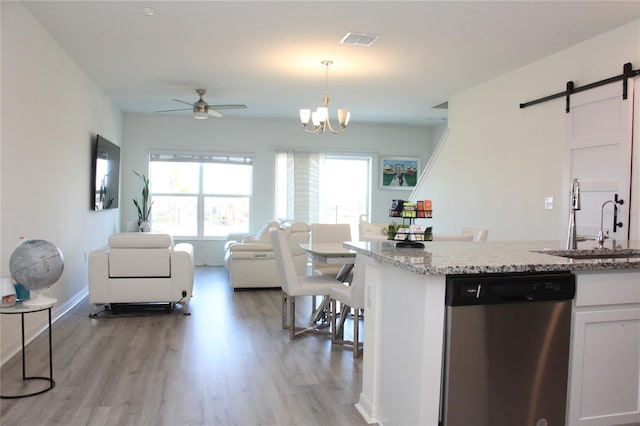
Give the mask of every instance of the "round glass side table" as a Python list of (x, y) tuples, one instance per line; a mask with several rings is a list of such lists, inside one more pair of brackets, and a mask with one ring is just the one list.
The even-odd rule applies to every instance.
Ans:
[[(22, 378), (23, 381), (34, 380), (42, 380), (48, 382), (48, 386), (41, 390), (25, 394), (11, 395), (0, 395), (1, 399), (10, 399), (23, 398), (38, 395), (48, 391), (55, 387), (55, 382), (53, 378), (52, 353), (51, 313), (51, 310), (55, 302), (47, 305), (39, 306), (24, 306), (20, 301), (11, 307), (0, 308), (0, 315), (21, 315), (21, 334)], [(48, 326), (49, 358), (49, 377), (35, 376), (27, 376), (26, 369), (25, 340), (25, 322), (24, 317), (26, 315), (47, 310), (48, 316)]]

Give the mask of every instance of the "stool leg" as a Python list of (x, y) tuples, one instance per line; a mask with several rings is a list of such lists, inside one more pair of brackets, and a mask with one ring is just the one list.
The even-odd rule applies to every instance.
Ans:
[(339, 338), (339, 343), (344, 343), (344, 325), (348, 316), (350, 311), (350, 307), (347, 305), (343, 303), (341, 303), (340, 320), (337, 326), (336, 333), (337, 338)]
[(330, 304), (331, 302), (331, 326), (332, 344), (336, 343), (337, 339), (336, 318), (337, 314), (337, 310), (336, 306), (337, 304), (337, 300), (332, 298)]
[(287, 312), (288, 306), (287, 296), (285, 292), (284, 291), (280, 294), (282, 294), (282, 298), (281, 302), (282, 306), (282, 328), (284, 329), (288, 328), (287, 320), (288, 318)]
[(290, 321), (289, 327), (290, 329), (290, 340), (292, 340), (296, 337), (296, 333), (295, 310), (295, 296), (288, 295), (289, 303), (289, 310), (288, 308)]
[(354, 309), (354, 314), (353, 319), (354, 323), (353, 340), (353, 357), (356, 358), (360, 355), (359, 332), (360, 309)]

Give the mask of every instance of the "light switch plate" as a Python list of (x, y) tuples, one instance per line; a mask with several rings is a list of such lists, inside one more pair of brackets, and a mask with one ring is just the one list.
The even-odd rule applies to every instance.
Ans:
[(554, 200), (552, 196), (548, 196), (550, 197), (545, 197), (544, 202), (544, 209), (553, 209), (553, 202)]

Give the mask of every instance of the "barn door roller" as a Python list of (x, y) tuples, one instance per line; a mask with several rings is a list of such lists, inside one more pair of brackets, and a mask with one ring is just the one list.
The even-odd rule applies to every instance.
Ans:
[(556, 93), (548, 96), (520, 104), (521, 109), (530, 106), (558, 98), (565, 97), (566, 99), (566, 105), (565, 110), (568, 114), (570, 111), (570, 96), (573, 94), (588, 90), (614, 82), (618, 81), (622, 81), (623, 86), (622, 91), (622, 98), (627, 100), (628, 94), (628, 79), (640, 74), (640, 70), (633, 70), (631, 62), (623, 65), (623, 73), (619, 75), (602, 80), (582, 86), (576, 87), (573, 81), (566, 82), (566, 91)]

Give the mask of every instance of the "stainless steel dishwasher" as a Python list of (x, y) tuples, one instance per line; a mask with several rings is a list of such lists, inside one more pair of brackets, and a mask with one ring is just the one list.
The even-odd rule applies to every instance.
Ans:
[(568, 272), (554, 273), (526, 273), (450, 275), (446, 277), (446, 321), (443, 387), (442, 391), (441, 424), (447, 426), (565, 426), (565, 420), (570, 340), (571, 302), (575, 293), (575, 276)]

